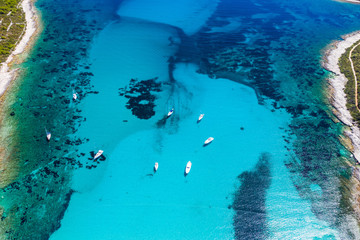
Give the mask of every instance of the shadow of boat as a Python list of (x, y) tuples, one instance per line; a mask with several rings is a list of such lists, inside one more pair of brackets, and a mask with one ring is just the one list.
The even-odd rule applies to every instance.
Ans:
[(162, 118), (163, 119), (158, 120), (156, 124), (158, 128), (163, 127), (164, 127), (168, 118), (166, 115)]
[(203, 147), (205, 147), (211, 144), (213, 142), (210, 142), (205, 144), (204, 142)]

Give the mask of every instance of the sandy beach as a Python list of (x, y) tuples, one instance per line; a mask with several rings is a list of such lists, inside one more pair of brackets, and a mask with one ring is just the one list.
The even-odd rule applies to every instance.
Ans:
[(25, 51), (29, 45), (33, 42), (34, 37), (39, 25), (39, 20), (34, 4), (34, 0), (23, 0), (21, 4), (23, 10), (25, 14), (26, 22), (26, 26), (25, 31), (22, 35), (15, 48), (5, 62), (1, 64), (0, 71), (0, 96), (2, 96), (6, 90), (10, 82), (16, 77), (16, 73), (18, 69), (12, 69), (11, 66), (14, 61), (15, 61), (17, 56)]
[(357, 161), (360, 162), (360, 129), (355, 125), (353, 120), (349, 112), (346, 107), (346, 96), (344, 92), (345, 85), (348, 80), (341, 72), (338, 63), (340, 57), (345, 53), (346, 49), (352, 46), (356, 42), (360, 40), (360, 31), (346, 35), (342, 36), (343, 40), (339, 41), (335, 41), (328, 46), (324, 57), (323, 64), (324, 68), (332, 72), (333, 72), (333, 76), (329, 79), (330, 97), (330, 101), (334, 108), (334, 113), (345, 125), (350, 126), (344, 132), (345, 135), (349, 137), (352, 143), (352, 151)]

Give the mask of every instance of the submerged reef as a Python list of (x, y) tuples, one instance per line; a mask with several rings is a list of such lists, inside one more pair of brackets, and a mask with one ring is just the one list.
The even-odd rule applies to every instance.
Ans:
[(234, 195), (234, 200), (232, 207), (236, 213), (233, 218), (233, 222), (235, 233), (235, 239), (267, 239), (266, 210), (265, 202), (266, 198), (266, 192), (271, 183), (270, 160), (270, 155), (264, 152), (259, 158), (254, 170), (241, 173), (238, 177), (241, 185)]
[[(284, 136), (285, 147), (289, 152), (288, 161), (284, 163), (288, 168), (293, 182), (301, 197), (311, 202), (312, 210), (318, 218), (328, 222), (332, 226), (339, 229), (343, 238), (351, 237), (356, 229), (352, 229), (347, 219), (352, 217), (353, 211), (350, 206), (348, 194), (340, 190), (348, 187), (349, 182), (343, 177), (351, 173), (351, 168), (344, 159), (351, 155), (337, 138), (341, 134), (342, 124), (332, 121), (333, 116), (330, 110), (325, 107), (326, 103), (323, 95), (322, 88), (328, 73), (321, 67), (319, 42), (326, 44), (323, 38), (334, 36), (325, 30), (320, 34), (312, 29), (318, 28), (307, 27), (306, 23), (296, 15), (287, 10), (294, 7), (305, 16), (309, 14), (293, 2), (284, 5), (280, 5), (272, 1), (262, 2), (261, 7), (252, 1), (240, 1), (236, 3), (230, 0), (225, 0), (220, 2), (216, 11), (198, 33), (191, 37), (180, 35), (183, 39), (181, 49), (188, 47), (192, 50), (179, 53), (173, 61), (183, 61), (196, 62), (200, 67), (199, 72), (214, 78), (225, 78), (252, 87), (256, 93), (259, 102), (273, 112), (282, 109), (286, 110), (291, 117), (290, 128)], [(320, 27), (326, 24), (334, 24), (332, 18), (325, 21), (319, 16), (310, 15), (312, 26)], [(310, 188), (312, 184), (320, 186), (324, 195), (310, 197), (311, 193)], [(253, 17), (258, 14), (269, 18)], [(297, 40), (299, 34), (306, 37)]]
[[(2, 164), (0, 208), (1, 222), (0, 235), (7, 239), (48, 239), (53, 231), (60, 227), (60, 222), (67, 207), (73, 192), (70, 185), (70, 181), (73, 169), (84, 167), (90, 169), (95, 167), (106, 158), (104, 157), (95, 162), (89, 153), (80, 153), (77, 147), (90, 139), (75, 139), (74, 134), (85, 119), (78, 108), (79, 101), (72, 101), (72, 93), (76, 91), (80, 100), (91, 94), (97, 93), (90, 84), (90, 78), (94, 75), (90, 72), (91, 67), (87, 61), (89, 45), (93, 36), (105, 26), (106, 19), (113, 16), (104, 13), (95, 3), (84, 3), (80, 1), (68, 2), (57, 0), (45, 1), (39, 0), (36, 4), (41, 11), (44, 22), (44, 29), (32, 51), (24, 64), (24, 70), (8, 92), (2, 106), (5, 117), (1, 119), (1, 135), (7, 137), (1, 140), (8, 143), (7, 151)], [(46, 141), (45, 128), (53, 134), (50, 142)], [(79, 159), (89, 155), (89, 160), (82, 163)], [(9, 129), (13, 132), (9, 137), (5, 131)]]
[(131, 79), (129, 85), (123, 88), (119, 88), (119, 96), (123, 96), (128, 99), (129, 99), (126, 104), (126, 108), (131, 110), (133, 114), (140, 119), (149, 119), (156, 114), (154, 110), (155, 106), (156, 95), (153, 94), (153, 92), (161, 92), (161, 83), (157, 83), (156, 80), (159, 78), (152, 78), (154, 79), (144, 80)]

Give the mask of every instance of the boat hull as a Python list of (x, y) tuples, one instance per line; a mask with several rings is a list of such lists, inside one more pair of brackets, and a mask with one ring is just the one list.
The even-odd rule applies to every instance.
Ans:
[(187, 176), (189, 173), (191, 169), (192, 165), (191, 161), (189, 161), (186, 166), (184, 172), (184, 176)]
[(172, 109), (168, 112), (167, 117), (168, 118), (173, 114), (174, 110), (175, 109)]
[(154, 174), (158, 169), (158, 163), (156, 162), (154, 166)]
[(214, 139), (213, 137), (209, 137), (204, 143), (204, 146), (206, 146), (211, 143)]
[(205, 114), (201, 114), (198, 119), (197, 122), (198, 123), (203, 119), (204, 115)]
[(101, 151), (100, 149), (96, 154), (93, 159), (95, 160), (100, 157), (103, 153), (102, 149)]

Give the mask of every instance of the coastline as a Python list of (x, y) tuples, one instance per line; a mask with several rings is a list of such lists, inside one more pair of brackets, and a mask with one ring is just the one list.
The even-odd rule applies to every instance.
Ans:
[(333, 73), (331, 77), (328, 80), (329, 85), (328, 92), (329, 96), (328, 97), (330, 102), (333, 107), (333, 112), (336, 117), (343, 123), (347, 126), (344, 130), (344, 135), (349, 138), (351, 142), (350, 147), (348, 143), (346, 146), (352, 152), (354, 157), (359, 164), (360, 162), (360, 129), (355, 123), (346, 106), (346, 96), (344, 90), (346, 82), (348, 81), (344, 74), (342, 74), (338, 65), (339, 58), (345, 53), (346, 49), (352, 46), (356, 42), (360, 40), (360, 31), (357, 31), (340, 37), (344, 40), (335, 41), (326, 47), (325, 53), (322, 64), (325, 69)]
[(352, 154), (357, 163), (347, 162), (352, 169), (352, 174), (349, 180), (349, 185), (346, 186), (349, 193), (349, 198), (353, 210), (354, 210), (356, 219), (360, 222), (360, 169), (358, 165), (360, 162), (360, 130), (346, 107), (346, 102), (345, 85), (348, 81), (344, 74), (341, 73), (338, 63), (340, 58), (346, 51), (349, 48), (356, 42), (360, 40), (360, 31), (357, 31), (340, 37), (344, 40), (342, 40), (333, 42), (326, 47), (322, 63), (324, 68), (333, 73), (328, 79), (328, 98), (333, 108), (333, 114), (346, 126), (343, 130), (343, 135), (338, 136), (340, 141)]
[(339, 2), (349, 3), (356, 4), (360, 4), (360, 0), (336, 0)]
[(0, 72), (0, 97), (2, 97), (7, 89), (11, 82), (16, 78), (18, 69), (12, 69), (13, 64), (16, 63), (18, 64), (22, 62), (19, 56), (23, 53), (30, 50), (31, 46), (35, 43), (35, 38), (38, 34), (40, 32), (39, 29), (40, 24), (39, 15), (36, 9), (34, 4), (35, 0), (24, 0), (21, 2), (21, 6), (25, 14), (26, 24), (25, 30), (16, 45), (14, 50), (11, 53), (5, 62), (1, 63)]

